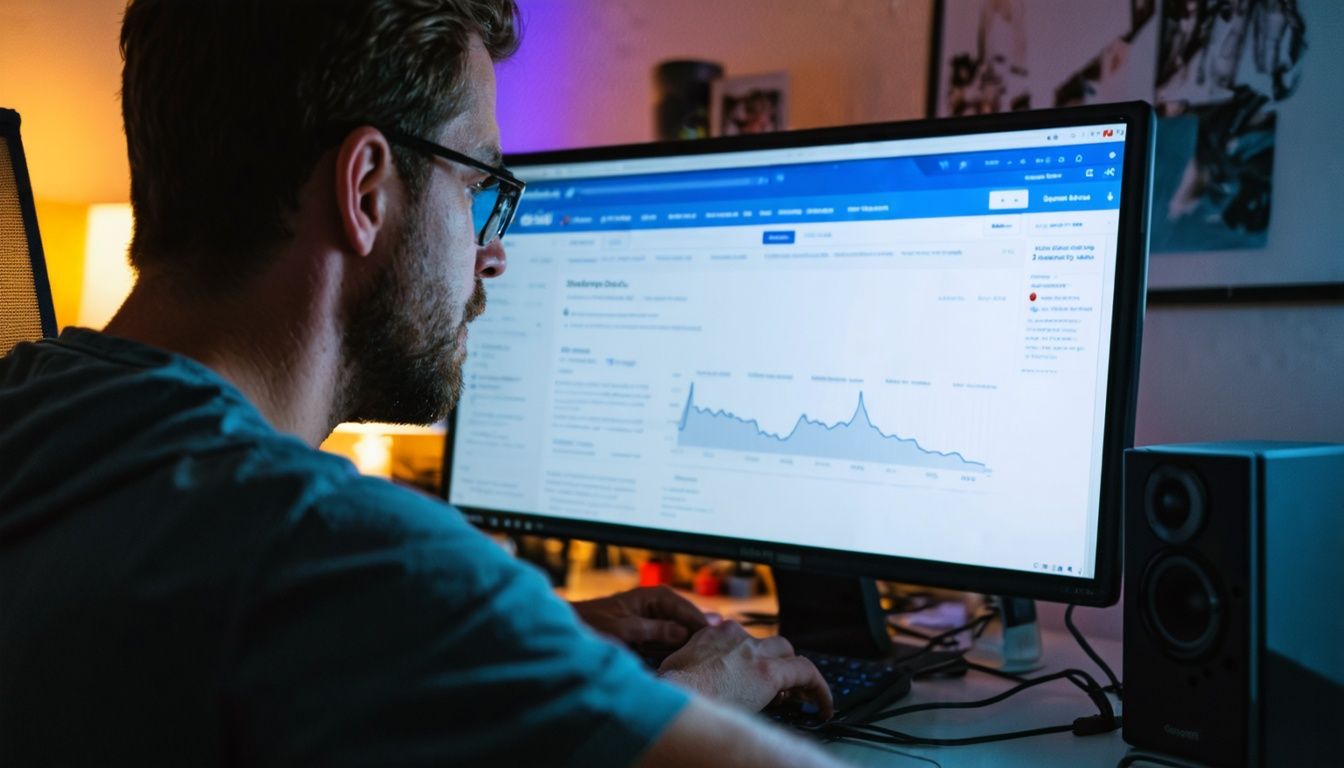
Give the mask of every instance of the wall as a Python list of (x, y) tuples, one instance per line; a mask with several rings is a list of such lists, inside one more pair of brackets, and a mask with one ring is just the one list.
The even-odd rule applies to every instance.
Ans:
[(53, 299), (54, 312), (59, 327), (63, 328), (76, 322), (81, 310), (84, 281), (85, 251), (89, 205), (43, 200), (36, 203), (36, 212)]
[(1253, 438), (1344, 443), (1344, 304), (1287, 304), (1226, 307), (1195, 306), (1150, 308), (1145, 323), (1136, 444)]
[[(0, 105), (18, 110), (22, 117), (21, 136), (32, 185), (58, 326), (76, 325), (88, 298), (115, 305), (121, 297), (116, 288), (85, 281), (90, 215), (93, 204), (126, 202), (129, 194), (129, 174), (121, 120), (119, 95), (121, 64), (118, 48), (118, 32), (124, 0), (3, 0), (0, 4)], [(126, 271), (121, 242), (92, 244), (110, 252), (108, 268)]]
[(22, 135), (36, 199), (69, 203), (120, 202), (129, 199), (129, 175), (121, 121), (119, 93), (121, 64), (118, 48), (119, 25), (125, 0), (3, 0), (0, 4), (0, 105), (20, 111), (23, 120)]
[[(517, 56), (499, 67), (500, 123), (506, 148), (516, 151), (649, 140), (652, 135), (652, 66), (666, 58), (689, 57), (720, 61), (731, 75), (784, 69), (793, 77), (793, 128), (921, 117), (924, 113), (931, 7), (929, 0), (734, 0), (688, 0), (678, 3), (651, 3), (640, 0), (522, 0), (525, 26), (524, 46)], [(1344, 442), (1344, 399), (1337, 394), (1344, 379), (1344, 308), (1328, 305), (1149, 307), (1144, 340), (1136, 440), (1138, 444), (1250, 437)], [(1344, 53), (1327, 45), (1343, 15), (1336, 5), (1304, 3), (1311, 32), (1311, 68), (1280, 128), (1297, 157), (1317, 156), (1336, 164), (1342, 156), (1326, 139), (1329, 126), (1310, 123), (1307, 114), (1337, 105), (1322, 82), (1344, 74)], [(1282, 210), (1274, 218), (1295, 222), (1304, 234), (1274, 230), (1276, 241), (1300, 243), (1333, 263), (1341, 261), (1292, 211)], [(1293, 166), (1276, 168), (1276, 187), (1301, 189), (1301, 174)], [(1196, 278), (1180, 263), (1174, 271), (1184, 281)], [(1189, 261), (1187, 256), (1155, 255), (1156, 260)], [(1155, 264), (1154, 270), (1172, 274), (1171, 264)]]
[(653, 65), (669, 58), (699, 58), (723, 63), (729, 76), (784, 70), (791, 75), (791, 128), (914, 118), (923, 115), (932, 8), (930, 0), (681, 0), (672, 3), (641, 0), (520, 0), (524, 21), (524, 44), (515, 58), (499, 66), (499, 119), (506, 152), (646, 141), (653, 138)]

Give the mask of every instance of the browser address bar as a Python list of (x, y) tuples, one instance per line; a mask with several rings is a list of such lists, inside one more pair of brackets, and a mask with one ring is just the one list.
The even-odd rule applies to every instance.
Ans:
[(765, 176), (718, 179), (635, 183), (605, 186), (595, 188), (585, 187), (575, 187), (575, 194), (583, 197), (634, 194), (649, 192), (682, 191), (691, 190), (740, 188), (766, 185), (770, 180)]

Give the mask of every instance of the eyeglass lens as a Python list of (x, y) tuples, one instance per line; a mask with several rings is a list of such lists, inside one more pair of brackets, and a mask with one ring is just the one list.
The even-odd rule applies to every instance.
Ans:
[(477, 243), (482, 246), (489, 243), (497, 234), (499, 199), (502, 190), (497, 184), (481, 191), (474, 200), (472, 206), (473, 224), (477, 237)]
[(502, 235), (511, 221), (516, 202), (516, 195), (507, 193), (501, 185), (495, 185), (481, 191), (473, 202), (473, 222), (477, 235), (477, 244), (483, 247)]

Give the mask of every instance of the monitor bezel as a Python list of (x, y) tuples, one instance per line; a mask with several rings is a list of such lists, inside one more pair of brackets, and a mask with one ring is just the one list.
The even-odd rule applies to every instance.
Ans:
[[(750, 540), (555, 517), (516, 510), (459, 507), (471, 523), (488, 530), (553, 537), (586, 539), (619, 545), (754, 562), (772, 566), (1091, 606), (1109, 606), (1118, 600), (1122, 562), (1122, 475), (1124, 450), (1132, 446), (1137, 396), (1140, 346), (1145, 305), (1154, 121), (1151, 106), (1142, 101), (980, 116), (931, 119), (814, 129), (689, 141), (605, 146), (508, 155), (505, 165), (518, 168), (535, 165), (664, 157), (854, 143), (1120, 123), (1126, 126), (1121, 202), (1113, 306), (1094, 577), (1084, 578)], [(450, 498), (456, 413), (449, 416), (443, 462), (443, 498)]]

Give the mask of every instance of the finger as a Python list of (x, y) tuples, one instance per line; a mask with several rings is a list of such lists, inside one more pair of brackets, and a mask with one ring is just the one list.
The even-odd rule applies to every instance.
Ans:
[(681, 645), (689, 638), (690, 632), (683, 626), (675, 622), (657, 619), (635, 618), (627, 618), (622, 620), (617, 630), (617, 635), (628, 644), (661, 643), (669, 645)]
[(774, 683), (780, 691), (792, 690), (816, 705), (822, 718), (829, 719), (833, 714), (833, 701), (830, 689), (815, 666), (805, 658), (794, 656), (792, 657), (776, 659), (771, 662), (771, 673)]
[(708, 625), (708, 621), (704, 613), (688, 600), (665, 586), (646, 589), (643, 595), (645, 611), (645, 615), (676, 621), (687, 629), (693, 632)]
[(735, 621), (731, 620), (723, 620), (709, 629), (709, 630), (728, 637), (737, 638), (746, 638), (751, 636), (742, 625)]

